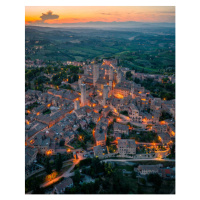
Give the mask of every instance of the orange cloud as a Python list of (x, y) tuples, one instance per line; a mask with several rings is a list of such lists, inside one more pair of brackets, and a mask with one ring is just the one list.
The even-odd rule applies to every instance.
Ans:
[[(142, 22), (168, 22), (175, 23), (175, 7), (169, 7), (165, 6), (161, 7), (156, 7), (150, 6), (146, 7), (142, 6), (143, 7), (135, 6), (120, 6), (122, 7), (116, 6), (92, 6), (88, 7), (88, 6), (79, 7), (77, 6), (71, 7), (65, 6), (67, 7), (58, 7), (60, 6), (52, 7), (36, 7), (32, 6), (30, 7), (26, 7), (26, 11), (25, 24), (57, 24), (74, 23), (95, 21), (110, 22), (116, 21), (119, 22), (133, 21)], [(50, 10), (44, 14), (43, 10)]]

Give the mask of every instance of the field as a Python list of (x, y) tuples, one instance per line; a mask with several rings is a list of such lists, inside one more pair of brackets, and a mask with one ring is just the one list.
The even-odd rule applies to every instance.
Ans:
[(25, 31), (26, 59), (33, 59), (31, 60), (40, 59), (46, 61), (52, 60), (55, 61), (85, 61), (88, 59), (100, 58), (98, 59), (114, 57), (119, 59), (119, 64), (123, 66), (140, 72), (157, 73), (169, 72), (175, 72), (175, 28), (165, 28), (131, 29), (103, 30), (78, 28), (74, 29), (60, 28), (30, 27), (26, 27)]

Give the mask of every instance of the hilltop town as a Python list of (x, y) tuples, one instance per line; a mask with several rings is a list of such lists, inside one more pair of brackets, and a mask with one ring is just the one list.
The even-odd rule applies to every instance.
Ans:
[[(155, 186), (155, 190), (162, 191), (152, 180), (159, 179), (160, 183), (164, 180), (174, 180), (175, 176), (174, 160), (175, 156), (175, 98), (170, 92), (166, 93), (160, 93), (155, 89), (157, 85), (161, 86), (167, 84), (172, 86), (175, 82), (175, 75), (149, 74), (139, 73), (119, 65), (117, 59), (104, 59), (100, 62), (95, 61), (77, 62), (66, 61), (62, 63), (62, 67), (51, 68), (39, 61), (34, 62), (40, 65), (38, 68), (42, 70), (27, 74), (25, 98), (25, 173), (27, 184), (27, 192), (33, 192), (34, 189), (27, 183), (39, 174), (45, 172), (45, 180), (39, 181), (40, 185), (37, 189), (41, 191), (42, 189), (47, 188), (44, 193), (79, 193), (77, 187), (86, 184), (93, 184), (92, 188), (103, 184), (105, 178), (96, 180), (99, 177), (109, 177), (109, 174), (116, 173), (113, 169), (118, 169), (123, 176), (117, 178), (133, 176), (137, 182), (137, 193), (142, 191), (141, 187), (150, 185)], [(35, 63), (31, 61), (26, 61), (26, 70), (33, 69)], [(96, 192), (101, 193), (108, 191), (102, 185), (102, 188), (97, 187)], [(158, 175), (157, 179), (151, 176)], [(174, 192), (173, 188), (170, 192)], [(167, 162), (162, 163), (163, 160)], [(151, 164), (144, 164), (148, 162)]]

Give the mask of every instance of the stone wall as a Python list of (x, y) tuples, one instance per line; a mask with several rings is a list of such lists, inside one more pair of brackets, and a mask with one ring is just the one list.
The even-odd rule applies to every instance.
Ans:
[(165, 150), (167, 151), (158, 151), (154, 153), (144, 154), (137, 154), (130, 156), (132, 155), (122, 155), (121, 153), (121, 155), (118, 153), (111, 153), (100, 156), (99, 155), (99, 159), (104, 159), (116, 157), (119, 158), (125, 158), (140, 159), (145, 159), (160, 158), (164, 158), (169, 154), (169, 150)]
[(108, 154), (104, 154), (106, 155), (99, 156), (99, 159), (104, 159), (109, 158), (116, 157), (118, 153), (110, 153)]

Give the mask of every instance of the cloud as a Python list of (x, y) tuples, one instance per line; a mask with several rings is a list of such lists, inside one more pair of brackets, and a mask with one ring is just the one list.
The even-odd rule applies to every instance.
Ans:
[(51, 11), (46, 12), (48, 13), (42, 13), (42, 16), (40, 16), (42, 22), (45, 22), (47, 20), (52, 19), (50, 20), (54, 19), (58, 19), (59, 17), (60, 16), (52, 13), (54, 12)]
[(155, 12), (158, 14), (162, 14), (175, 15), (175, 11), (164, 11), (160, 12)]
[(26, 24), (37, 24), (35, 25), (39, 24), (37, 25), (42, 24), (46, 24), (49, 23), (45, 21), (50, 20), (50, 21), (53, 20), (54, 22), (54, 19), (56, 23), (57, 19), (58, 21), (59, 15), (55, 14), (54, 15), (52, 11), (48, 11), (47, 13), (42, 13), (41, 17), (40, 15), (40, 20), (30, 21), (26, 21)]
[(99, 14), (106, 15), (111, 15), (111, 13), (101, 13)]

